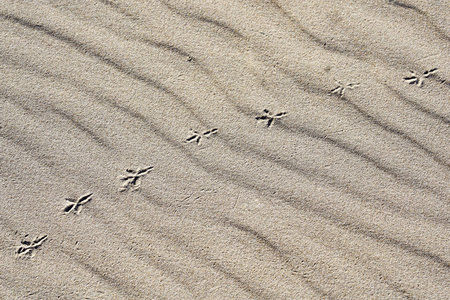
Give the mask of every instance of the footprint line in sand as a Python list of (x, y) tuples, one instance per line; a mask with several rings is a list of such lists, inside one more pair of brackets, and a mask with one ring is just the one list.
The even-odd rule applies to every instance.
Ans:
[(361, 83), (352, 83), (344, 84), (341, 82), (336, 80), (337, 87), (336, 87), (329, 92), (330, 95), (336, 94), (340, 97), (343, 97), (345, 92), (347, 89), (352, 90), (361, 85), (359, 84)]
[(266, 121), (267, 121), (267, 127), (271, 127), (275, 119), (279, 119), (287, 115), (287, 112), (281, 112), (276, 114), (272, 114), (268, 109), (264, 109), (263, 112), (264, 114), (261, 116), (256, 117), (256, 120), (261, 121), (261, 120)]
[(410, 76), (402, 78), (408, 83), (411, 84), (416, 84), (419, 88), (422, 87), (424, 82), (426, 78), (430, 77), (430, 76), (438, 71), (438, 68), (434, 68), (424, 72), (422, 75), (418, 75), (415, 71), (410, 71)]
[(150, 172), (153, 168), (151, 165), (150, 167), (143, 168), (143, 169), (139, 168), (136, 170), (130, 169), (126, 169), (127, 175), (121, 177), (120, 180), (124, 181), (123, 185), (122, 186), (119, 190), (121, 192), (127, 191), (131, 189), (131, 190), (135, 190), (139, 189), (141, 182), (142, 178)]
[(35, 250), (37, 250), (48, 237), (49, 236), (45, 235), (41, 237), (37, 237), (33, 240), (32, 241), (24, 240), (21, 241), (21, 246), (18, 247), (16, 251), (16, 257), (25, 257), (23, 256), (34, 257), (35, 255)]
[(213, 128), (213, 129), (205, 131), (206, 132), (200, 133), (191, 129), (193, 131), (193, 135), (192, 135), (184, 141), (186, 142), (184, 143), (189, 143), (194, 142), (198, 145), (200, 145), (203, 137), (208, 138), (213, 135), (216, 134), (217, 134), (218, 130), (217, 128)]
[(78, 215), (81, 211), (83, 206), (84, 205), (93, 199), (92, 198), (93, 193), (89, 193), (89, 194), (84, 195), (77, 199), (70, 198), (66, 198), (64, 199), (70, 203), (70, 204), (65, 207), (64, 210), (65, 213), (68, 214), (73, 211), (74, 213)]

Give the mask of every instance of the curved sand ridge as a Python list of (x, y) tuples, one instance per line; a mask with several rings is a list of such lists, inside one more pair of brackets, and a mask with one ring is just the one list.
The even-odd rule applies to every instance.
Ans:
[(0, 299), (237, 299), (446, 299), (450, 293), (449, 209), (450, 191), (450, 14), (448, 1), (281, 1), (51, 1), (3, 1), (0, 5), (0, 258)]

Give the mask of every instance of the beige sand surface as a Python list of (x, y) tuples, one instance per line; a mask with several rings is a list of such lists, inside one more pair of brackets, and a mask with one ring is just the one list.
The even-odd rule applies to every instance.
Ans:
[[(450, 1), (425, 0), (277, 0), (175, 0), (0, 0), (0, 299), (450, 299)], [(438, 68), (421, 86), (404, 80), (413, 71), (420, 77), (430, 69)], [(65, 206), (92, 192), (92, 200), (65, 214)], [(150, 172), (135, 182), (120, 179), (152, 165)], [(200, 133), (200, 143), (185, 141), (195, 133)], [(286, 111), (268, 127), (269, 117)], [(218, 133), (202, 137), (203, 132), (216, 128)], [(340, 97), (336, 80), (346, 88)], [(121, 185), (129, 183), (131, 188), (121, 192)]]

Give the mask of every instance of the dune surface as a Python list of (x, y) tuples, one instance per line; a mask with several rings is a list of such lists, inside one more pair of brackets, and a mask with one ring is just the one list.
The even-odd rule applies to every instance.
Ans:
[(449, 299), (450, 291), (450, 1), (410, 0), (237, 1), (125, 0), (1, 0), (0, 11), (0, 299)]

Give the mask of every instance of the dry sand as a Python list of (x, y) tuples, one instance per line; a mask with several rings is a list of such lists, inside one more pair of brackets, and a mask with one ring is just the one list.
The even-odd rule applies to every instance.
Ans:
[[(0, 11), (0, 299), (450, 299), (450, 24), (450, 1), (390, 0), (303, 1), (105, 0), (1, 0)], [(65, 206), (92, 192), (89, 202), (81, 203), (65, 214)], [(152, 166), (147, 175), (136, 178), (138, 170)], [(411, 69), (419, 77), (408, 85)], [(200, 136), (187, 143), (193, 129)], [(269, 119), (282, 111), (288, 114), (275, 117), (268, 128)], [(425, 79), (424, 72), (439, 68)], [(217, 127), (216, 134), (202, 134)]]

